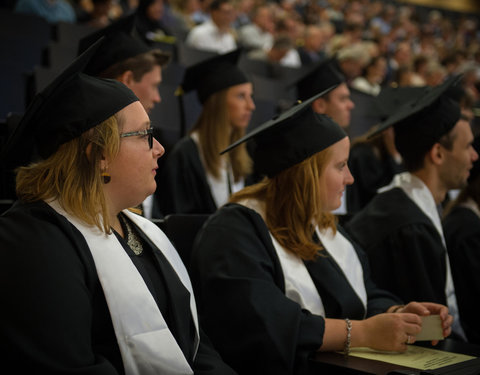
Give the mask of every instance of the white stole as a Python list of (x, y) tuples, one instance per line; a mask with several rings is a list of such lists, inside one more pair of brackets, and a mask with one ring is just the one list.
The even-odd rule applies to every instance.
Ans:
[[(169, 329), (155, 301), (143, 279), (118, 240), (114, 234), (107, 235), (95, 227), (89, 226), (66, 212), (57, 201), (47, 202), (56, 211), (63, 216), (78, 229), (85, 239), (93, 256), (99, 279), (105, 295), (121, 354), (126, 375), (145, 375), (164, 374), (173, 375), (194, 374), (192, 369)], [(186, 270), (176, 250), (166, 236), (155, 224), (140, 216), (124, 210), (124, 214), (137, 225), (162, 252), (175, 270), (181, 281), (190, 293), (190, 306), (194, 323), (196, 328), (195, 349), (195, 354), (199, 344), (199, 337), (197, 311), (191, 284)]]
[[(325, 317), (325, 311), (322, 300), (302, 259), (280, 245), (273, 235), (269, 232), (273, 244), (280, 262), (284, 277), (285, 285), (285, 295), (290, 299), (298, 303), (302, 308), (307, 310), (314, 314)], [(265, 209), (263, 204), (257, 200), (248, 199), (238, 203), (258, 212), (265, 221)]]
[(222, 157), (221, 162), (221, 166), (220, 177), (218, 178), (209, 173), (205, 165), (203, 154), (199, 141), (198, 132), (192, 132), (191, 137), (195, 142), (199, 151), (200, 158), (205, 170), (206, 178), (213, 199), (217, 207), (217, 209), (229, 201), (230, 195), (240, 190), (245, 186), (245, 181), (242, 177), (238, 182), (234, 182), (234, 176), (231, 167), (226, 161), (225, 157)]
[(344, 274), (348, 282), (363, 304), (365, 311), (367, 310), (367, 294), (364, 281), (363, 272), (363, 268), (356, 252), (352, 244), (338, 231), (334, 234), (332, 229), (320, 230), (316, 226), (316, 232), (328, 254), (333, 258)]

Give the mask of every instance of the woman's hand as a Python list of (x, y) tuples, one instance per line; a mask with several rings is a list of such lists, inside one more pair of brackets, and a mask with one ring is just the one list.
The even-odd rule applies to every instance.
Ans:
[[(434, 315), (439, 315), (442, 322), (443, 336), (446, 337), (451, 334), (451, 326), (453, 322), (453, 317), (449, 314), (448, 307), (440, 304), (428, 302), (411, 302), (400, 309), (396, 310), (396, 313), (412, 313), (417, 314), (421, 316)], [(431, 345), (436, 345), (438, 342), (438, 340), (433, 340)]]
[(421, 329), (421, 319), (419, 315), (411, 313), (394, 314), (390, 313), (384, 313), (372, 317), (362, 321), (354, 321), (352, 331), (352, 346), (365, 346), (379, 350), (404, 352), (407, 348), (407, 343), (412, 344), (415, 340), (415, 335), (419, 333)]

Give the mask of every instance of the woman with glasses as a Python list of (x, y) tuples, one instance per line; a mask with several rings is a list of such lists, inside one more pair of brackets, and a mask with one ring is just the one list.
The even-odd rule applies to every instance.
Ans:
[(210, 214), (227, 201), (230, 195), (244, 187), (251, 172), (251, 161), (245, 146), (241, 146), (228, 155), (219, 155), (221, 150), (245, 134), (255, 107), (253, 100), (253, 85), (236, 65), (240, 54), (240, 49), (229, 53), (213, 57), (187, 68), (181, 87), (184, 92), (195, 91), (203, 107), (196, 122), (188, 135), (179, 141), (168, 156), (162, 169), (159, 199), (160, 210), (164, 216), (172, 213), (193, 214)]
[(36, 97), (10, 138), (1, 159), (17, 171), (16, 185), (18, 202), (0, 218), (0, 281), (3, 303), (9, 306), (0, 312), (1, 355), (4, 363), (20, 373), (77, 374), (235, 374), (222, 361), (203, 335), (199, 326), (191, 284), (186, 271), (175, 249), (162, 232), (152, 222), (129, 211), (154, 191), (157, 162), (165, 150), (153, 137), (149, 119), (143, 107), (131, 90), (117, 81), (90, 77), (80, 72), (101, 43), (96, 43)]

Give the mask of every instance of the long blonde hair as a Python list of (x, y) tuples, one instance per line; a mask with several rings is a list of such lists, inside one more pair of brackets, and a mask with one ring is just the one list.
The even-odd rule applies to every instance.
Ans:
[(122, 122), (121, 118), (118, 114), (113, 116), (76, 138), (60, 146), (58, 150), (48, 158), (17, 169), (16, 184), (17, 197), (26, 203), (41, 200), (47, 201), (56, 199), (67, 212), (81, 220), (87, 224), (96, 226), (105, 233), (110, 233), (110, 226), (109, 214), (104, 193), (100, 162), (103, 157), (114, 158), (118, 153), (120, 145), (119, 128)]
[(266, 224), (272, 234), (282, 246), (305, 260), (313, 260), (318, 256), (321, 246), (313, 241), (314, 228), (313, 222), (323, 229), (329, 227), (336, 231), (336, 221), (335, 216), (325, 210), (326, 195), (325, 190), (325, 184), (322, 178), (326, 163), (331, 156), (330, 150), (328, 148), (299, 163), (281, 172), (272, 178), (265, 178), (259, 183), (245, 188), (231, 197), (230, 202), (237, 202), (250, 198), (259, 199), (265, 203), (266, 217)]
[[(219, 153), (229, 145), (240, 138), (245, 134), (245, 129), (231, 128), (227, 106), (227, 89), (212, 94), (205, 102), (199, 118), (193, 127), (190, 132), (198, 131), (199, 141), (202, 150), (206, 168), (208, 172), (217, 178), (220, 178), (222, 156)], [(252, 162), (244, 143), (228, 153), (228, 157), (233, 170), (235, 183), (252, 172)]]

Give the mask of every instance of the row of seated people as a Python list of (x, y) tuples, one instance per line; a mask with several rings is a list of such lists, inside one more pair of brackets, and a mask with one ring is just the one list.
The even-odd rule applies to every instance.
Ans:
[[(403, 286), (407, 275), (414, 286), (389, 292), (385, 285), (379, 283), (380, 289), (369, 280), (368, 262), (350, 235), (335, 225), (328, 213), (340, 206), (343, 189), (354, 181), (346, 165), (350, 147), (338, 109), (328, 114), (326, 106), (338, 92), (341, 97), (347, 87), (333, 61), (327, 61), (322, 68), (328, 67), (328, 74), (317, 80), (327, 85), (324, 91), (319, 85), (310, 89), (323, 93), (316, 96), (305, 94), (304, 103), (252, 131), (247, 138), (255, 138), (251, 151), (255, 176), (268, 175), (267, 179), (240, 190), (233, 200), (236, 204), (213, 208), (215, 213), (201, 232), (194, 251), (191, 271), (203, 324), (225, 361), (239, 373), (290, 371), (293, 367), (299, 373), (306, 373), (308, 355), (315, 350), (336, 350), (346, 344), (347, 352), (350, 345), (405, 351), (405, 343), (412, 343), (421, 321), (401, 312), (418, 314), (441, 313), (445, 336), (450, 332), (450, 318), (439, 304), (448, 306), (454, 318), (454, 337), (465, 340), (465, 332), (459, 324), (458, 305), (444, 248), (433, 246), (428, 261), (404, 261), (410, 268), (395, 274), (394, 280)], [(457, 107), (442, 95), (454, 82), (449, 81), (437, 90), (424, 90), (414, 111), (409, 107), (394, 118), (382, 131), (395, 124), (395, 134), (404, 129), (403, 141), (408, 147), (398, 149), (403, 159), (407, 159), (409, 146), (418, 134), (421, 142), (434, 142), (438, 176), (447, 180), (435, 181), (434, 202), (445, 193), (445, 187), (454, 188), (466, 179), (471, 163), (479, 157), (470, 147), (471, 137)], [(213, 154), (217, 156), (228, 144), (237, 141), (228, 157), (220, 160), (220, 166), (225, 202), (235, 187), (235, 168), (252, 168), (244, 138), (238, 141), (245, 133), (254, 106), (252, 85), (236, 64), (237, 54), (230, 53), (196, 65), (187, 70), (183, 86), (187, 92), (189, 84), (196, 87), (204, 112), (210, 101), (219, 100), (213, 107), (219, 116), (227, 116), (230, 126), (242, 130), (238, 134), (228, 131), (228, 137)], [(121, 208), (129, 207), (139, 196), (132, 194), (138, 189), (153, 194), (152, 168), (165, 150), (152, 138), (152, 130), (134, 128), (132, 119), (145, 118), (137, 105), (134, 116), (125, 112), (118, 117), (127, 116), (120, 135), (129, 145), (137, 136), (150, 146), (155, 159), (149, 166), (148, 159), (136, 159), (134, 149), (123, 150), (121, 162), (99, 162), (107, 195)], [(13, 143), (6, 150), (9, 158), (27, 159), (32, 149), (29, 139), (36, 145), (41, 158), (48, 160), (59, 144), (49, 145), (53, 142), (65, 142), (61, 137), (48, 142), (49, 133), (36, 130), (50, 121), (56, 125), (66, 119), (76, 125), (77, 116), (84, 119), (86, 111), (106, 104), (93, 94), (102, 81), (92, 80), (92, 96), (80, 110), (71, 91), (66, 91), (58, 122), (41, 116), (34, 105), (14, 132)], [(147, 223), (136, 217), (121, 214), (111, 218), (111, 222), (120, 243), (125, 238), (127, 253), (133, 257), (143, 254), (140, 248), (152, 246), (139, 229)], [(24, 194), (20, 203), (5, 215), (5, 238), (12, 244), (18, 220), (31, 218), (28, 213), (24, 218), (21, 204), (29, 201)], [(188, 150), (196, 150), (197, 166), (203, 167), (206, 151), (201, 145), (202, 130), (209, 134), (210, 129), (194, 128), (193, 136), (184, 139)], [(203, 357), (192, 355), (192, 342), (181, 337), (179, 326), (174, 339), (180, 343), (182, 353), (175, 353), (182, 367), (182, 354), (193, 367)], [(104, 90), (114, 98), (122, 92), (121, 98), (111, 101), (117, 111), (136, 99), (113, 83), (105, 84)], [(45, 90), (37, 105), (58, 107), (56, 91), (64, 88), (56, 81)], [(174, 327), (172, 314), (161, 297), (166, 293), (156, 290), (157, 302), (163, 315), (170, 318), (168, 326)], [(68, 202), (50, 206), (83, 229), (65, 208)], [(128, 361), (118, 361), (118, 350), (127, 357), (131, 350), (119, 342), (115, 367), (131, 365)], [(379, 335), (383, 326), (402, 325), (382, 342)], [(89, 63), (75, 67), (91, 74), (100, 61), (93, 56)], [(411, 268), (428, 263), (439, 264), (438, 269), (414, 272)], [(335, 256), (337, 249), (344, 249), (343, 256), (356, 261), (348, 266)], [(417, 179), (410, 177), (408, 183), (396, 186), (407, 191), (414, 190)], [(320, 247), (330, 254), (329, 263), (321, 262), (318, 252)], [(423, 275), (440, 275), (436, 281), (414, 279), (417, 273)], [(191, 153), (186, 152), (185, 163), (174, 169), (177, 173), (186, 170)], [(232, 336), (241, 337), (241, 350), (230, 345)], [(333, 283), (338, 277), (338, 267), (352, 277)], [(112, 318), (115, 333), (120, 332), (123, 322)], [(438, 303), (413, 303), (401, 306), (402, 300), (432, 301)], [(431, 224), (420, 214), (425, 231), (431, 234)], [(401, 294), (416, 292), (425, 297), (408, 299)], [(439, 138), (454, 131), (453, 144)], [(391, 270), (393, 265), (380, 264), (375, 257), (370, 263)], [(433, 136), (429, 128), (438, 123), (444, 124)], [(137, 167), (120, 174), (122, 163)], [(409, 238), (402, 246), (411, 246), (414, 254), (414, 238)], [(267, 324), (259, 338), (254, 335), (259, 326)], [(180, 189), (189, 188), (192, 180), (176, 185)], [(324, 198), (316, 189), (320, 184), (328, 194)], [(141, 90), (137, 96), (144, 108), (148, 110), (148, 102), (142, 101)], [(430, 206), (422, 209), (436, 222)], [(307, 281), (307, 287), (298, 284), (299, 274)], [(259, 368), (256, 354), (264, 360), (264, 367)], [(27, 207), (27, 211), (38, 209), (40, 214), (46, 207)], [(20, 313), (15, 321), (20, 325), (25, 323)], [(12, 265), (12, 260), (6, 255), (5, 267)], [(458, 179), (449, 177), (453, 170), (459, 173)], [(341, 295), (349, 296), (346, 301), (335, 301)], [(308, 76), (306, 82), (317, 83), (313, 76)], [(357, 238), (368, 253), (369, 245)], [(162, 172), (158, 186), (163, 187), (168, 179), (161, 180)], [(310, 228), (312, 219), (318, 224), (318, 228)], [(268, 349), (277, 346), (282, 355)], [(426, 189), (421, 183), (419, 190), (425, 196)], [(62, 78), (66, 85), (78, 83)], [(13, 267), (5, 275), (6, 279), (12, 276)], [(228, 314), (222, 312), (222, 304), (228, 307)], [(77, 136), (89, 129), (77, 129)], [(136, 81), (127, 81), (134, 90)], [(290, 229), (285, 236), (281, 234), (285, 227)], [(182, 265), (177, 265), (176, 273), (181, 273)], [(397, 314), (377, 314), (396, 310)], [(149, 178), (140, 173), (149, 170)], [(323, 208), (320, 213), (314, 208), (318, 205)], [(426, 130), (418, 129), (418, 124), (423, 124)], [(162, 267), (162, 274), (172, 272)], [(100, 272), (110, 273), (108, 266)], [(139, 125), (150, 125), (147, 119)], [(163, 288), (174, 285), (167, 281)], [(38, 364), (38, 359), (25, 365)], [(23, 170), (25, 177), (33, 173)], [(295, 194), (295, 186), (303, 194)], [(88, 78), (79, 75), (80, 82)], [(97, 122), (93, 121), (87, 127), (95, 126)], [(49, 168), (48, 163), (37, 168)], [(435, 291), (431, 295), (422, 289)], [(114, 297), (106, 293), (107, 301)], [(132, 309), (128, 304), (120, 309)], [(154, 272), (148, 276), (158, 279)], [(438, 235), (431, 240), (438, 243)], [(225, 274), (225, 267), (233, 274)], [(25, 145), (19, 146), (25, 136)], [(291, 203), (282, 203), (288, 197)], [(20, 206), (19, 218), (15, 216)], [(331, 272), (333, 280), (326, 277)], [(23, 129), (27, 125), (35, 129)], [(398, 195), (399, 189), (391, 189)], [(139, 262), (151, 262), (140, 258)], [(329, 329), (336, 334), (329, 335)], [(360, 320), (371, 315), (370, 319)]]
[[(154, 192), (156, 163), (165, 150), (153, 136), (149, 118), (137, 95), (118, 81), (96, 78), (86, 73), (89, 64), (106, 41), (100, 39), (89, 48), (36, 97), (4, 147), (1, 159), (11, 168), (17, 168), (17, 203), (0, 217), (0, 238), (2, 246), (0, 279), (8, 309), (2, 309), (0, 323), (5, 361), (22, 371), (98, 374), (126, 373), (205, 374), (310, 374), (310, 356), (318, 351), (344, 351), (347, 356), (355, 347), (404, 352), (415, 342), (425, 316), (438, 315), (437, 334), (425, 338), (435, 344), (444, 337), (464, 338), (455, 307), (446, 300), (411, 302), (375, 285), (371, 278), (368, 259), (346, 231), (336, 225), (331, 211), (340, 205), (343, 188), (354, 181), (347, 166), (350, 143), (346, 132), (329, 116), (314, 112), (314, 102), (331, 92), (336, 85), (306, 100), (226, 145), (223, 151), (231, 153), (251, 142), (255, 171), (266, 178), (233, 194), (231, 202), (217, 210), (199, 231), (188, 272), (168, 238), (150, 221), (128, 210)], [(451, 80), (439, 87), (425, 92), (417, 107), (408, 106), (378, 131), (391, 126), (418, 134), (418, 122), (430, 130), (442, 115), (450, 113), (442, 127), (430, 140), (454, 131), (452, 156), (447, 149), (436, 149), (440, 159), (458, 160), (458, 153), (468, 152), (472, 162), (479, 157), (471, 147), (464, 146), (470, 135), (457, 105), (443, 94), (455, 81)], [(249, 84), (234, 63), (224, 63), (214, 69), (224, 78), (227, 70), (235, 86)], [(464, 159), (464, 179), (470, 166)]]

